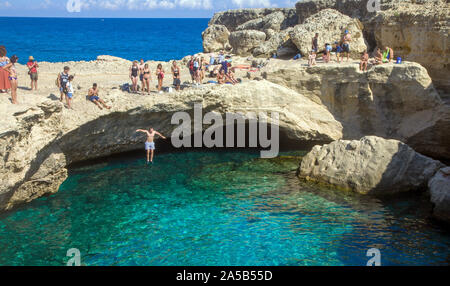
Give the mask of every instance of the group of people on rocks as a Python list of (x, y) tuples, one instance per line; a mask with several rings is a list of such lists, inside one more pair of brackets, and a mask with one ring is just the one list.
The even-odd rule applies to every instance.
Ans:
[[(72, 109), (72, 102), (75, 90), (73, 85), (73, 81), (75, 77), (74, 75), (70, 75), (70, 67), (65, 66), (62, 72), (57, 77), (56, 83), (60, 91), (60, 101), (62, 102), (66, 99), (67, 108)], [(87, 98), (102, 110), (103, 108), (110, 109), (112, 108), (106, 104), (99, 96), (99, 90), (98, 86), (95, 82), (92, 87), (89, 89)]]
[[(323, 54), (322, 58), (325, 63), (329, 63), (332, 59), (331, 58), (332, 52), (334, 51), (336, 55), (336, 62), (341, 63), (344, 59), (345, 56), (348, 63), (350, 56), (350, 44), (352, 40), (350, 31), (345, 30), (344, 35), (340, 41), (335, 41), (333, 47), (330, 43), (326, 43), (323, 50)], [(394, 52), (392, 48), (386, 46), (384, 51), (382, 53), (380, 48), (377, 48), (373, 60), (369, 60), (369, 55), (366, 49), (361, 55), (360, 62), (359, 71), (367, 71), (369, 64), (373, 65), (377, 65), (390, 62), (394, 59)], [(308, 64), (310, 67), (316, 65), (317, 54), (319, 50), (318, 43), (319, 34), (317, 32), (312, 40), (312, 47), (308, 59)]]
[[(216, 84), (236, 84), (239, 82), (235, 76), (235, 71), (231, 64), (231, 60), (226, 58), (222, 50), (217, 58), (212, 54), (208, 63), (204, 56), (191, 56), (187, 64), (188, 69), (191, 77), (191, 83), (197, 87), (203, 84), (208, 72), (210, 77), (215, 77), (217, 80)], [(152, 80), (152, 72), (149, 65), (142, 59), (139, 62), (134, 60), (129, 70), (129, 77), (131, 80), (131, 92), (136, 93), (140, 92), (150, 94), (150, 84)], [(171, 72), (173, 81), (172, 84), (176, 91), (181, 90), (181, 69), (177, 61), (173, 61), (171, 65)], [(154, 74), (158, 82), (157, 88), (157, 92), (162, 93), (163, 91), (163, 84), (165, 77), (165, 71), (162, 64), (158, 64)]]
[[(141, 59), (140, 62), (136, 61), (133, 61), (132, 65), (129, 70), (129, 76), (132, 82), (131, 91), (135, 93), (139, 92), (138, 84), (140, 80), (141, 83), (141, 91), (150, 94), (150, 83), (152, 79), (152, 75), (149, 64), (145, 63), (143, 59)], [(158, 64), (156, 70), (155, 75), (158, 81), (158, 92), (162, 92), (163, 85), (163, 81), (165, 76), (165, 72), (162, 66), (162, 64)], [(176, 62), (174, 62), (174, 66), (176, 66)]]

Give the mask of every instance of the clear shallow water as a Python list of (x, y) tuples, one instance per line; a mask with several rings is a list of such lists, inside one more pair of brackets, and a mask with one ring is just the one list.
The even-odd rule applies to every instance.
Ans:
[(37, 61), (60, 62), (70, 61), (95, 60), (98, 55), (110, 55), (132, 60), (138, 60), (142, 58), (146, 60), (157, 60), (166, 61), (174, 59), (179, 59), (187, 55), (202, 52), (202, 43), (201, 32), (207, 28), (209, 19), (94, 19), (72, 18), (12, 18), (0, 17), (0, 27), (5, 27), (2, 31), (2, 39), (0, 44), (5, 46), (8, 51), (8, 56), (18, 55), (20, 63), (25, 64), (31, 54)]
[[(67, 262), (66, 251), (71, 248), (78, 248), (81, 252), (82, 263), (86, 265), (318, 265), (365, 265), (368, 259), (365, 255), (369, 248), (376, 247), (381, 250), (382, 265), (448, 265), (449, 259), (450, 235), (425, 219), (430, 209), (421, 197), (404, 198), (386, 202), (299, 183), (294, 174), (299, 159), (294, 157), (269, 160), (257, 159), (258, 153), (242, 152), (193, 152), (157, 155), (155, 165), (147, 167), (141, 158), (122, 159), (75, 169), (56, 195), (37, 200), (13, 212), (0, 216), (0, 265), (63, 265)], [(283, 153), (283, 155), (297, 155), (302, 153)]]

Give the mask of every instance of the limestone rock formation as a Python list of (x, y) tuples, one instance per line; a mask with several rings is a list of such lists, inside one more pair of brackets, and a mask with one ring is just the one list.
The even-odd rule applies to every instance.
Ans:
[(212, 18), (209, 23), (209, 25), (215, 25), (213, 24), (223, 25), (227, 27), (230, 32), (235, 31), (237, 27), (247, 22), (261, 18), (262, 18), (270, 14), (280, 12), (284, 14), (284, 19), (281, 25), (281, 29), (294, 26), (298, 21), (295, 9), (287, 8), (263, 8), (259, 9), (244, 9), (230, 10), (222, 12), (216, 13)]
[(379, 10), (367, 9), (368, 0), (304, 0), (297, 2), (296, 7), (299, 23), (303, 23), (311, 16), (325, 9), (333, 9), (353, 18), (358, 18), (364, 25), (364, 36), (369, 43), (371, 51), (377, 46), (381, 48), (387, 46), (393, 48), (395, 56), (400, 56), (405, 60), (417, 62), (426, 67), (436, 86), (448, 93), (450, 92), (450, 81), (447, 75), (450, 71), (449, 56), (450, 52), (449, 43), (450, 3), (446, 0), (380, 0)]
[(271, 30), (275, 32), (276, 32), (280, 31), (281, 27), (282, 24), (285, 18), (283, 12), (279, 11), (267, 15), (261, 18), (259, 18), (252, 20), (240, 25), (235, 29), (238, 30), (253, 30), (266, 31)]
[(344, 35), (345, 30), (349, 30), (351, 32), (352, 40), (350, 44), (351, 55), (356, 56), (356, 57), (367, 48), (362, 32), (363, 26), (361, 22), (357, 19), (353, 19), (335, 10), (329, 9), (325, 9), (307, 18), (302, 24), (295, 26), (290, 34), (290, 38), (300, 51), (302, 55), (306, 56), (311, 51), (312, 43), (312, 39), (316, 33), (319, 33), (319, 39), (318, 41), (319, 51), (324, 50), (324, 45), (327, 43), (332, 44), (336, 41), (341, 41)]
[(379, 195), (388, 195), (408, 191), (418, 190), (426, 187), (428, 181), (443, 165), (442, 163), (417, 153), (407, 145), (397, 140), (389, 140), (373, 136), (367, 136), (358, 141), (339, 140), (323, 146), (315, 146), (312, 151), (303, 158), (299, 171), (299, 176), (308, 180), (318, 181), (328, 183), (341, 188), (351, 190), (362, 194)]
[(276, 53), (280, 57), (290, 57), (290, 56), (298, 53), (298, 50), (294, 43), (291, 41), (289, 32), (291, 32), (293, 28), (290, 28), (277, 33), (274, 33), (270, 38), (270, 39), (264, 42), (257, 47), (253, 51), (253, 57), (269, 57)]
[(241, 30), (239, 31), (232, 32), (229, 38), (229, 42), (233, 49), (233, 53), (241, 55), (251, 55), (254, 49), (260, 45), (264, 42), (266, 38), (266, 34), (263, 32), (255, 30)]
[(434, 84), (448, 93), (450, 93), (450, 40), (448, 36), (450, 31), (450, 2), (443, 3), (443, 1), (425, 1), (426, 5), (420, 4), (399, 4), (391, 9), (379, 13), (370, 22), (377, 46), (382, 47), (388, 46), (394, 49), (394, 54), (400, 56), (406, 60), (418, 62), (426, 68), (433, 79)]
[(434, 205), (433, 212), (433, 216), (438, 219), (446, 222), (450, 224), (450, 167), (446, 167), (439, 170), (435, 175), (429, 182), (428, 185), (431, 198), (431, 201)]
[(60, 185), (67, 177), (67, 165), (77, 162), (107, 156), (116, 153), (142, 149), (144, 138), (135, 132), (136, 129), (152, 125), (164, 134), (170, 135), (177, 126), (171, 124), (172, 115), (179, 111), (193, 112), (193, 103), (202, 103), (205, 111), (214, 111), (222, 115), (228, 112), (234, 113), (261, 112), (271, 113), (278, 112), (280, 131), (297, 142), (330, 142), (342, 137), (342, 127), (324, 107), (289, 89), (266, 81), (253, 81), (234, 86), (212, 86), (201, 89), (192, 89), (160, 97), (135, 97), (130, 101), (130, 94), (122, 92), (118, 89), (112, 89), (102, 95), (104, 99), (113, 104), (113, 109), (100, 111), (92, 104), (86, 102), (83, 109), (68, 110), (57, 100), (52, 100), (44, 96), (35, 96), (29, 99), (29, 103), (12, 106), (5, 97), (0, 97), (0, 110), (2, 114), (0, 121), (0, 210), (10, 209), (14, 206), (57, 191)]
[(294, 61), (283, 61), (271, 60), (261, 71), (264, 78), (275, 83), (288, 87), (308, 97), (314, 101), (325, 105), (328, 109), (343, 126), (344, 139), (358, 139), (366, 135), (374, 135), (386, 138), (396, 139), (406, 143), (423, 154), (437, 158), (450, 158), (450, 107), (445, 104), (434, 87), (426, 69), (417, 63), (387, 64), (373, 67), (366, 73), (359, 72), (357, 65), (341, 64), (336, 63), (312, 67), (300, 66)]
[(222, 50), (229, 50), (232, 48), (229, 44), (229, 39), (230, 33), (226, 27), (222, 25), (211, 25), (202, 33), (203, 43), (203, 50), (205, 53), (216, 52)]
[[(234, 47), (239, 45), (239, 48), (233, 49), (233, 53), (242, 56), (246, 56), (250, 55), (252, 50), (255, 49), (253, 56), (258, 57), (269, 57), (276, 53), (282, 56), (292, 56), (298, 52), (296, 47), (289, 38), (289, 31), (296, 25), (298, 21), (295, 9), (282, 9), (278, 8), (268, 9), (247, 9), (233, 10), (217, 13), (214, 16), (210, 21), (209, 26), (204, 33), (211, 34), (212, 27), (218, 25), (226, 27), (233, 35), (229, 37), (229, 41), (234, 43)], [(251, 45), (245, 48), (244, 43), (238, 43), (241, 38), (248, 39), (244, 42)], [(254, 31), (263, 32), (266, 36), (262, 40), (262, 34), (258, 32), (258, 35), (247, 31)], [(217, 50), (205, 48), (211, 44), (204, 44), (204, 52)], [(212, 40), (207, 40), (213, 43), (218, 36), (211, 36)], [(241, 33), (232, 33), (237, 31), (244, 31)]]

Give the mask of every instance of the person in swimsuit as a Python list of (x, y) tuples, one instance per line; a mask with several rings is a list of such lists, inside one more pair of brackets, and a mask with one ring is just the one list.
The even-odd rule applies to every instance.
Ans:
[(132, 81), (132, 92), (135, 93), (137, 92), (138, 77), (139, 73), (139, 69), (138, 62), (136, 61), (134, 61), (132, 67), (131, 65), (129, 72), (130, 70), (129, 76)]
[(70, 69), (67, 65), (66, 67), (65, 65), (64, 70), (61, 74), (59, 74), (57, 82), (58, 82), (58, 87), (60, 91), (60, 100), (62, 103), (67, 93), (67, 89), (66, 86), (68, 82)]
[(343, 38), (343, 52), (346, 53), (347, 61), (347, 62), (349, 61), (350, 45), (351, 39), (351, 35), (349, 31), (347, 30), (345, 30), (345, 34)]
[(386, 55), (386, 57), (383, 56), (383, 62), (387, 63), (388, 61), (389, 63), (393, 60), (394, 56), (394, 52), (393, 49), (387, 46), (386, 45), (384, 55)]
[(163, 82), (164, 76), (164, 71), (162, 65), (163, 64), (158, 64), (157, 68), (156, 75), (158, 79), (158, 92), (161, 93), (162, 93)]
[(145, 143), (145, 148), (147, 156), (147, 163), (153, 163), (154, 152), (155, 148), (154, 137), (157, 135), (164, 139), (168, 139), (167, 138), (157, 131), (156, 132), (153, 128), (149, 128), (149, 130), (145, 130), (141, 129), (136, 130), (137, 133), (142, 132), (140, 133), (145, 133), (147, 136), (147, 140)]
[(314, 38), (312, 40), (312, 50), (317, 53), (318, 49), (318, 38), (319, 34), (317, 33), (316, 33)]
[(102, 108), (102, 104), (105, 108), (110, 109), (111, 109), (111, 107), (106, 105), (106, 103), (101, 99), (100, 99), (98, 94), (99, 92), (98, 87), (96, 83), (94, 83), (92, 88), (90, 89), (89, 90), (88, 94), (89, 100), (96, 104), (100, 109), (104, 109)]
[(146, 89), (148, 94), (150, 94), (150, 90), (151, 72), (148, 64), (145, 64), (143, 70), (143, 85), (142, 92), (145, 92), (145, 88)]
[(145, 64), (143, 59), (141, 59), (140, 62), (139, 66), (138, 64), (139, 70), (139, 75), (141, 83), (141, 91), (144, 92), (144, 86), (145, 88), (144, 79), (144, 72)]
[(311, 67), (316, 65), (316, 56), (317, 56), (315, 51), (313, 50), (311, 50), (309, 56), (308, 62), (308, 66)]
[(337, 62), (340, 63), (341, 61), (341, 59), (340, 54), (341, 54), (343, 50), (341, 46), (338, 41), (335, 41), (334, 46), (335, 44), (336, 58)]
[(178, 92), (180, 89), (181, 83), (180, 70), (178, 66), (176, 61), (174, 61), (171, 68), (173, 76), (173, 84), (175, 87)]
[(360, 66), (360, 71), (367, 71), (368, 66), (369, 56), (367, 52), (367, 50), (366, 50), (362, 53), (361, 57)]
[(200, 62), (200, 83), (203, 83), (204, 77), (205, 79), (205, 74), (206, 68), (208, 64), (204, 57), (201, 57)]
[(373, 59), (369, 62), (373, 65), (379, 65), (383, 63), (382, 60), (383, 60), (383, 56), (381, 52), (380, 48), (376, 48), (378, 49), (376, 50), (374, 59)]
[(9, 78), (9, 72), (3, 68), (11, 62), (7, 56), (6, 57), (7, 53), (6, 49), (4, 46), (0, 46), (0, 93), (8, 92), (6, 91), (10, 89), (11, 89), (11, 84)]
[(197, 86), (200, 84), (200, 62), (198, 58), (195, 58), (194, 63), (193, 61), (194, 75), (195, 82)]
[(14, 104), (18, 104), (17, 97), (18, 77), (15, 65), (18, 61), (18, 57), (14, 54), (10, 59), (10, 63), (4, 66), (3, 68), (9, 72), (9, 74), (8, 78), (10, 82), (11, 88), (11, 93), (12, 103)]

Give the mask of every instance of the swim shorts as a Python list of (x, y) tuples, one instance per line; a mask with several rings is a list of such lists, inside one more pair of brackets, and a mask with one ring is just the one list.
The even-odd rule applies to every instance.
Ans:
[(140, 76), (140, 81), (143, 81), (144, 77), (144, 75), (142, 73)]
[(153, 142), (146, 142), (145, 145), (145, 150), (155, 150), (155, 143)]
[(38, 73), (30, 73), (30, 79), (34, 81), (37, 81), (38, 79)]
[(349, 44), (343, 44), (342, 48), (343, 46), (343, 52), (348, 53), (350, 52), (350, 49)]
[(89, 98), (92, 102), (100, 100), (99, 99), (99, 97), (97, 96), (92, 96)]
[(73, 93), (67, 93), (67, 97), (70, 99), (72, 99), (73, 95)]
[(178, 79), (174, 79), (173, 84), (175, 86), (180, 86), (181, 84), (181, 80), (177, 78)]

